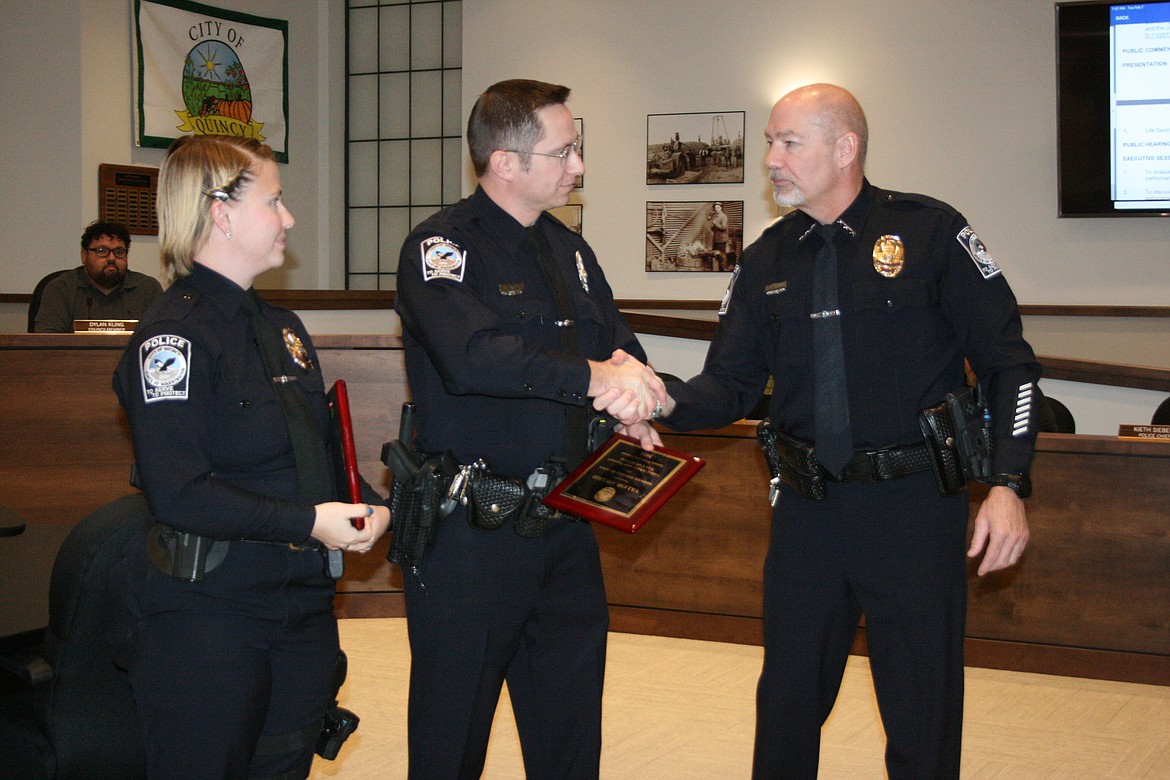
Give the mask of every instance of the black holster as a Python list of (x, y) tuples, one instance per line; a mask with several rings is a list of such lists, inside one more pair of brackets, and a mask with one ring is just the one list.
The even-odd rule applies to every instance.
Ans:
[(160, 523), (154, 523), (148, 533), (146, 550), (148, 559), (155, 568), (170, 577), (194, 582), (201, 581), (207, 572), (212, 571), (222, 563), (226, 556), (231, 543), (226, 540), (218, 540), (188, 532), (182, 532)]
[(387, 557), (389, 561), (404, 567), (415, 567), (421, 562), (441, 519), (449, 515), (457, 504), (449, 495), (458, 487), (452, 483), (460, 475), (460, 466), (450, 452), (429, 456), (411, 447), (416, 407), (415, 402), (407, 401), (402, 405), (398, 439), (384, 443), (382, 450), (382, 460), (394, 477), (391, 493), (392, 538)]
[(824, 470), (816, 459), (812, 446), (776, 431), (768, 419), (763, 419), (757, 427), (757, 437), (761, 444), (772, 478), (770, 483), (769, 500), (773, 508), (778, 500), (780, 484), (786, 484), (798, 494), (813, 500), (823, 500), (826, 494)]
[(938, 488), (942, 495), (952, 495), (965, 491), (969, 480), (979, 480), (991, 475), (992, 440), (991, 419), (987, 405), (979, 397), (977, 391), (965, 385), (960, 389), (948, 394), (940, 404), (919, 411), (920, 427), (929, 451)]
[(384, 445), (382, 459), (394, 476), (390, 504), (392, 515), (392, 538), (387, 559), (401, 566), (415, 566), (421, 562), (440, 521), (454, 510), (455, 504), (447, 497), (452, 481), (459, 472), (458, 464), (450, 452), (428, 457), (409, 449), (398, 439)]

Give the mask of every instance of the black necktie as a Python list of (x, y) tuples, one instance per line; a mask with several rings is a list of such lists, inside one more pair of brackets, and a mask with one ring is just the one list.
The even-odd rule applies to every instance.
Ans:
[(327, 456), (323, 435), (314, 419), (302, 390), (296, 386), (296, 376), (289, 376), (285, 368), (285, 358), (289, 353), (276, 326), (262, 316), (254, 291), (247, 291), (240, 305), (251, 317), (259, 348), (276, 394), (283, 408), (296, 462), (299, 488), (299, 500), (304, 503), (318, 504), (335, 499), (335, 484)]
[[(563, 276), (552, 256), (552, 252), (539, 228), (535, 225), (525, 230), (524, 243), (534, 255), (551, 291), (557, 312), (561, 351), (567, 354), (576, 355), (580, 354), (575, 321), (575, 315), (571, 297)], [(587, 453), (587, 438), (590, 410), (583, 406), (571, 405), (565, 408), (567, 450), (565, 454), (571, 467), (582, 461)]]
[(854, 453), (850, 424), (837, 287), (837, 253), (835, 240), (838, 230), (835, 223), (817, 226), (816, 231), (824, 243), (815, 257), (813, 288), (813, 333), (815, 393), (815, 453), (818, 461), (833, 475), (839, 474)]

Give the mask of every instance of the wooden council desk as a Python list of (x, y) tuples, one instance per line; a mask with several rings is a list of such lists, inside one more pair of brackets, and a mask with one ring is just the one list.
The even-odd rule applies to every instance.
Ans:
[[(971, 574), (966, 652), (969, 665), (1170, 685), (1170, 442), (1117, 440), (1113, 437), (1041, 434), (1033, 471), (1035, 495), (1027, 501), (1032, 541), (1020, 566), (980, 579)], [(613, 630), (756, 644), (761, 640), (761, 571), (769, 533), (767, 477), (751, 423), (741, 423), (716, 431), (664, 435), (666, 446), (706, 458), (709, 464), (634, 536), (598, 527)], [(73, 524), (90, 511), (132, 490), (127, 481), (132, 454), (127, 424), (109, 384), (126, 339), (123, 335), (0, 334), (0, 401), (3, 411), (1, 502), (21, 513), (30, 523)], [(381, 443), (396, 436), (400, 405), (407, 395), (401, 340), (393, 336), (314, 336), (327, 380), (346, 378), (349, 387), (362, 473), (385, 494), (389, 478), (379, 460)], [(341, 617), (404, 615), (399, 572), (385, 561), (386, 538), (368, 556), (349, 556), (336, 607)], [(866, 650), (862, 631), (855, 649)]]

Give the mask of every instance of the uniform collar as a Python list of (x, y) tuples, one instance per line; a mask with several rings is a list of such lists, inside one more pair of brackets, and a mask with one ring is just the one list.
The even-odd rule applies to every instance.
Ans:
[[(867, 179), (863, 179), (861, 190), (849, 207), (835, 220), (835, 224), (842, 228), (841, 234), (852, 243), (856, 243), (864, 227), (870, 212), (875, 195), (875, 190)], [(813, 232), (818, 223), (811, 217), (801, 212), (806, 227), (801, 234), (799, 240), (802, 241)]]
[[(514, 255), (524, 240), (528, 229), (499, 206), (481, 187), (478, 187), (469, 200), (476, 214), (485, 224), (489, 233), (499, 240)], [(543, 212), (532, 227), (539, 227), (544, 218)]]
[(233, 319), (239, 312), (242, 299), (248, 292), (226, 277), (207, 267), (197, 262), (192, 264), (192, 271), (186, 281), (192, 286), (204, 297), (214, 302), (227, 319)]

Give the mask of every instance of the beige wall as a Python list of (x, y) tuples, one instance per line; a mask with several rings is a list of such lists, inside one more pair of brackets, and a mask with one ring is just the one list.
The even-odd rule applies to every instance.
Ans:
[[(762, 130), (770, 104), (788, 87), (820, 79), (853, 88), (869, 114), (871, 129), (870, 178), (879, 186), (925, 192), (950, 202), (966, 214), (1004, 268), (1022, 303), (1165, 304), (1170, 298), (1170, 219), (1060, 220), (1056, 218), (1054, 13), (1052, 0), (941, 0), (930, 4), (855, 0), (819, 4), (738, 0), (723, 2), (628, 3), (623, 0), (464, 0), (464, 106), (489, 83), (508, 77), (535, 77), (573, 86), (572, 108), (585, 119), (588, 157), (584, 226), (621, 298), (720, 298), (727, 275), (646, 274), (643, 270), (645, 201), (743, 199), (749, 241), (775, 216), (762, 169)], [(27, 292), (44, 272), (75, 262), (79, 229), (96, 215), (98, 163), (159, 165), (163, 152), (132, 144), (131, 0), (7, 0), (0, 35), (0, 153), (0, 228), (7, 239), (0, 250), (1, 292)], [(342, 286), (343, 215), (344, 3), (307, 0), (212, 0), (208, 3), (290, 20), (290, 163), (281, 173), (298, 224), (291, 237), (289, 268), (261, 279), (264, 286), (323, 288)], [(646, 186), (643, 175), (646, 113), (745, 110), (749, 161), (744, 185)], [(137, 240), (133, 257), (140, 269), (154, 271), (157, 253), (148, 239)]]
[[(868, 113), (871, 135), (868, 175), (877, 186), (926, 193), (949, 202), (967, 216), (999, 262), (1022, 303), (1166, 305), (1170, 298), (1170, 219), (1059, 220), (1056, 215), (1054, 3), (1050, 0), (936, 0), (932, 2), (849, 0), (827, 3), (750, 0), (629, 3), (624, 0), (464, 0), (464, 106), (488, 85), (502, 78), (530, 77), (572, 86), (571, 108), (584, 119), (587, 155), (584, 230), (620, 297), (720, 299), (727, 274), (644, 273), (644, 203), (649, 200), (744, 200), (746, 239), (754, 238), (775, 215), (763, 169), (763, 129), (772, 103), (791, 86), (818, 81), (836, 82), (854, 91)], [(644, 174), (646, 114), (746, 110), (746, 166), (744, 185), (646, 186)]]

